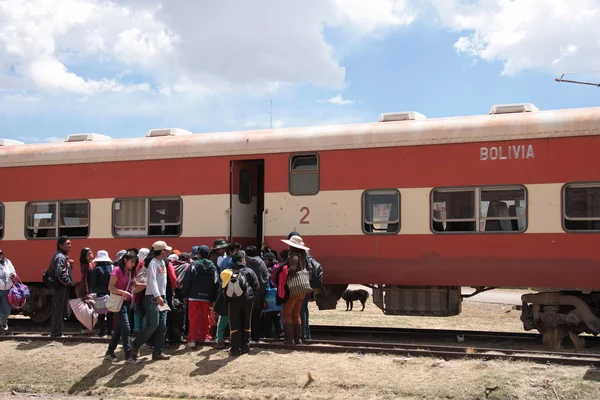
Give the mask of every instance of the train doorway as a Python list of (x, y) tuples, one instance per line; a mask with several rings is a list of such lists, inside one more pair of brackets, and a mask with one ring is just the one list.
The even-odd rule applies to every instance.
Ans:
[(231, 237), (230, 239), (232, 243), (240, 243), (244, 248), (249, 245), (256, 245), (259, 250), (263, 239), (264, 183), (264, 159), (257, 159), (255, 160), (236, 160), (231, 162), (230, 169), (230, 227)]

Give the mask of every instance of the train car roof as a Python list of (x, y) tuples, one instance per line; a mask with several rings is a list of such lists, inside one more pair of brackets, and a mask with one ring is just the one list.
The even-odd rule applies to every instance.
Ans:
[(0, 168), (24, 166), (163, 159), (177, 157), (204, 157), (238, 155), (251, 155), (290, 152), (304, 152), (333, 150), (445, 144), (457, 143), (499, 141), (595, 135), (600, 134), (600, 107), (485, 115), (426, 119), (327, 126), (317, 126), (248, 131), (239, 131), (191, 134), (177, 136), (149, 137), (41, 144), (21, 144), (0, 146)]

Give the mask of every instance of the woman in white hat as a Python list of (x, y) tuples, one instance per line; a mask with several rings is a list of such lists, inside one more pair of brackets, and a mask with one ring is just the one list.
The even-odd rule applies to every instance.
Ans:
[(307, 256), (306, 251), (310, 250), (304, 243), (300, 236), (294, 235), (288, 240), (281, 240), (289, 246), (289, 255), (282, 268), (279, 279), (286, 279), (290, 297), (283, 304), (282, 314), (284, 321), (284, 332), (286, 344), (301, 344), (301, 320), (300, 313), (303, 300), (306, 294), (312, 290), (310, 286), (310, 276), (307, 269)]
[[(108, 252), (104, 250), (100, 250), (92, 262), (95, 264), (92, 277), (92, 292), (96, 294), (97, 297), (100, 297), (109, 295), (109, 284), (111, 275), (113, 271), (113, 266), (112, 261), (108, 254)], [(112, 336), (112, 330), (114, 314), (111, 311), (106, 314), (98, 314), (99, 337), (104, 337), (105, 335)]]

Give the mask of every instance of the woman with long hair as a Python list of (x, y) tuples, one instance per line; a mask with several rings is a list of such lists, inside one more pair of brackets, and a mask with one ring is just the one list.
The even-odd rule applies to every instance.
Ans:
[(94, 257), (92, 250), (87, 247), (85, 247), (81, 250), (79, 259), (80, 263), (81, 279), (75, 288), (77, 297), (82, 298), (88, 299), (90, 294), (90, 289), (92, 281), (92, 276), (94, 268), (92, 261)]
[(121, 340), (125, 356), (126, 362), (136, 364), (141, 361), (132, 352), (130, 340), (130, 336), (129, 311), (131, 307), (131, 302), (133, 290), (135, 283), (135, 270), (138, 260), (137, 254), (131, 251), (129, 251), (122, 256), (118, 264), (111, 274), (109, 285), (109, 290), (111, 294), (123, 297), (123, 303), (120, 311), (115, 313), (117, 319), (116, 328), (112, 335), (105, 359), (115, 362), (119, 359), (114, 353), (120, 340)]

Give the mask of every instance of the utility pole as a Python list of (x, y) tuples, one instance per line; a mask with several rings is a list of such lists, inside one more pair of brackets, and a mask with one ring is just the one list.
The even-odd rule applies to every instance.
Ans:
[(272, 130), (273, 126), (273, 119), (272, 106), (273, 102), (274, 101), (270, 100), (270, 127)]
[[(565, 75), (570, 74), (580, 74), (584, 72), (579, 72), (581, 73), (572, 73), (562, 74), (560, 78), (555, 78), (555, 81), (560, 83), (561, 82), (571, 83), (587, 85), (593, 86), (600, 87), (600, 83), (587, 82), (583, 81), (567, 80), (563, 79)], [(587, 71), (590, 72), (598, 72), (597, 70), (595, 71)]]

